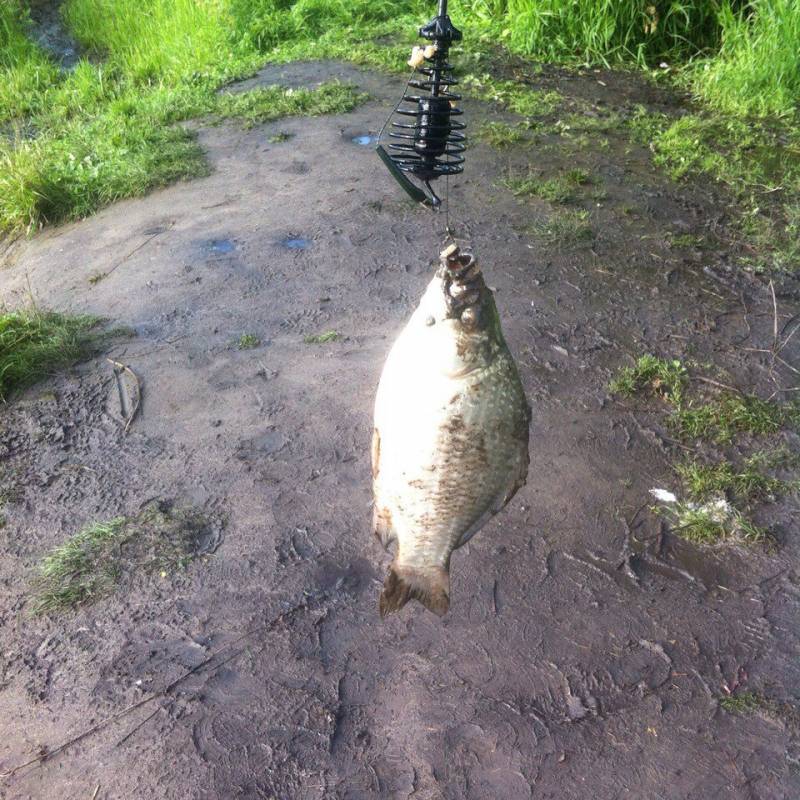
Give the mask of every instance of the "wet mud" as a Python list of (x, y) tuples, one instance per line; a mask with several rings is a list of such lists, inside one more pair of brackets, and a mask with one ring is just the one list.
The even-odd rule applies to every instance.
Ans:
[[(213, 169), (212, 175), (109, 207), (86, 221), (42, 233), (18, 249), (0, 276), (3, 303), (43, 306), (102, 315), (137, 332), (97, 359), (47, 380), (0, 410), (0, 462), (4, 523), (0, 534), (0, 772), (163, 689), (169, 690), (58, 754), (0, 780), (2, 798), (413, 798), (417, 800), (511, 798), (788, 800), (800, 796), (800, 742), (794, 709), (798, 684), (798, 544), (795, 500), (785, 499), (765, 512), (780, 541), (778, 548), (702, 550), (677, 538), (646, 510), (650, 487), (671, 485), (676, 449), (657, 403), (619, 403), (605, 389), (614, 369), (644, 351), (714, 363), (729, 382), (748, 390), (790, 385), (792, 376), (759, 351), (772, 343), (772, 297), (764, 284), (740, 274), (726, 231), (728, 205), (708, 181), (674, 185), (652, 168), (648, 152), (613, 130), (603, 148), (553, 135), (502, 151), (473, 143), (462, 179), (450, 182), (451, 224), (480, 258), (533, 409), (529, 479), (510, 505), (452, 559), (451, 613), (440, 620), (414, 604), (382, 623), (376, 603), (389, 558), (370, 533), (372, 401), (385, 356), (427, 283), (441, 247), (444, 219), (408, 202), (372, 151), (351, 139), (372, 134), (402, 87), (397, 82), (336, 63), (272, 66), (246, 84), (313, 85), (332, 76), (357, 80), (375, 99), (347, 116), (283, 120), (244, 131), (232, 124), (199, 129)], [(62, 617), (31, 617), (31, 577), (40, 558), (87, 522), (138, 512), (158, 498), (224, 521), (207, 552), (180, 571), (130, 581), (116, 594)], [(529, 165), (548, 176), (579, 166), (594, 175), (605, 193), (578, 200), (590, 212), (591, 238), (548, 244), (529, 230), (555, 213), (543, 201), (519, 202), (497, 182), (507, 171)], [(540, 86), (557, 86), (580, 113), (669, 106), (675, 99), (624, 75), (572, 76), (540, 75)], [(109, 405), (117, 389), (107, 357), (129, 366), (142, 381), (141, 409), (127, 432)], [(772, 710), (738, 716), (720, 708), (719, 697), (744, 688), (769, 696)], [(506, 116), (478, 102), (464, 102), (469, 127)], [(714, 246), (695, 251), (670, 244), (675, 232), (714, 237)], [(781, 323), (798, 311), (790, 282), (777, 293)], [(232, 346), (245, 332), (259, 338), (253, 350)], [(310, 343), (326, 330), (339, 332), (336, 341)], [(796, 364), (792, 343), (781, 356)]]
[(81, 56), (80, 47), (70, 34), (63, 22), (61, 14), (62, 0), (31, 0), (28, 5), (33, 26), (31, 33), (34, 40), (45, 50), (66, 70), (72, 69), (78, 62)]

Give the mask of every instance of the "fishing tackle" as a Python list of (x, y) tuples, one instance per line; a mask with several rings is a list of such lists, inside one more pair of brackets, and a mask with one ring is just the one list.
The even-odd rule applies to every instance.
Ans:
[[(420, 36), (433, 43), (423, 48), (415, 47), (408, 65), (416, 68), (408, 82), (403, 96), (389, 116), (387, 123), (391, 121), (388, 148), (379, 143), (376, 151), (391, 173), (405, 191), (415, 200), (437, 209), (442, 203), (431, 186), (431, 181), (443, 176), (455, 175), (463, 171), (465, 143), (464, 122), (454, 119), (463, 113), (455, 104), (462, 98), (450, 89), (459, 82), (453, 76), (453, 68), (448, 62), (448, 54), (451, 43), (462, 40), (462, 33), (454, 27), (447, 13), (447, 0), (439, 0), (437, 17), (419, 29)], [(427, 192), (411, 180), (410, 175), (423, 184)], [(410, 87), (419, 90), (419, 94), (409, 92)]]

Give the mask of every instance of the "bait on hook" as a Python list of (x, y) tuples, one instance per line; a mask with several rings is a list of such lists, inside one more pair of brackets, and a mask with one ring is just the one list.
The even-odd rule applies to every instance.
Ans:
[[(461, 116), (463, 112), (454, 105), (462, 98), (450, 90), (458, 82), (453, 76), (452, 66), (448, 62), (448, 54), (451, 43), (462, 39), (462, 33), (454, 27), (447, 13), (447, 0), (439, 0), (438, 15), (419, 30), (420, 36), (433, 43), (423, 48), (415, 47), (409, 64), (416, 70), (409, 80), (404, 94), (387, 121), (391, 121), (388, 147), (378, 144), (376, 151), (395, 179), (412, 199), (437, 209), (442, 203), (431, 186), (431, 181), (443, 176), (455, 175), (463, 171), (465, 143), (465, 123), (452, 118)], [(411, 175), (425, 187), (427, 192), (411, 180)], [(408, 92), (410, 87), (419, 91), (419, 94)]]

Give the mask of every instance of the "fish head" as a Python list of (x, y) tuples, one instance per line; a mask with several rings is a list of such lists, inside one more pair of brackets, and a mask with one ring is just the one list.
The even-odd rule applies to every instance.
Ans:
[(499, 350), (505, 347), (499, 317), (491, 290), (486, 285), (474, 256), (453, 245), (441, 254), (440, 266), (422, 298), (416, 314), (416, 321), (429, 362), (435, 364), (440, 371), (455, 377), (488, 365)]

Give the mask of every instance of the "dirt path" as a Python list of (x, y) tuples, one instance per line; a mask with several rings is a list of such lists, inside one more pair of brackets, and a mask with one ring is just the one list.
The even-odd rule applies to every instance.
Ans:
[[(116, 205), (81, 223), (46, 232), (22, 248), (0, 278), (3, 302), (24, 303), (30, 286), (42, 306), (101, 314), (138, 332), (107, 355), (131, 365), (143, 382), (143, 411), (126, 437), (107, 409), (112, 374), (103, 357), (39, 386), (0, 413), (0, 456), (5, 463), (6, 525), (0, 531), (0, 770), (60, 741), (170, 682), (255, 625), (242, 653), (217, 668), (200, 670), (170, 693), (41, 765), (0, 782), (2, 798), (97, 798), (549, 798), (774, 799), (800, 796), (798, 731), (792, 713), (732, 715), (716, 704), (725, 686), (745, 685), (789, 704), (798, 685), (798, 541), (791, 503), (777, 504), (770, 513), (783, 542), (779, 550), (701, 552), (663, 531), (644, 510), (650, 487), (670, 485), (673, 451), (660, 435), (659, 415), (609, 400), (605, 387), (612, 370), (646, 349), (716, 363), (743, 389), (768, 381), (768, 358), (742, 349), (772, 343), (772, 300), (766, 289), (728, 277), (732, 255), (722, 243), (698, 252), (668, 246), (670, 233), (709, 234), (726, 216), (710, 186), (672, 186), (650, 167), (648, 153), (611, 134), (606, 148), (567, 149), (546, 138), (543, 149), (471, 147), (466, 174), (452, 190), (458, 230), (472, 241), (495, 295), (534, 410), (530, 480), (506, 512), (453, 558), (452, 612), (442, 621), (414, 606), (381, 623), (375, 605), (388, 558), (369, 534), (371, 402), (387, 348), (418, 299), (439, 249), (441, 221), (405, 202), (370, 149), (353, 143), (353, 136), (376, 132), (398, 83), (331, 64), (266, 69), (257, 81), (306, 85), (330, 76), (356, 77), (377, 100), (344, 117), (286, 120), (247, 131), (231, 126), (204, 128), (199, 133), (215, 169), (211, 176)], [(182, 574), (140, 579), (118, 595), (64, 618), (31, 618), (26, 612), (31, 571), (41, 556), (87, 522), (135, 512), (155, 496), (192, 504), (226, 521), (221, 546)], [(549, 173), (580, 165), (600, 180), (606, 196), (592, 201), (593, 240), (572, 246), (545, 246), (524, 229), (547, 215), (546, 204), (521, 204), (494, 182), (507, 167), (533, 159)], [(602, 110), (648, 99), (649, 90), (620, 77), (553, 77), (541, 80)], [(260, 347), (240, 352), (231, 344), (246, 332), (261, 338)], [(333, 330), (342, 334), (336, 343), (306, 344), (303, 337)], [(473, 129), (489, 109), (466, 104)], [(782, 316), (798, 310), (795, 298), (779, 296)]]

